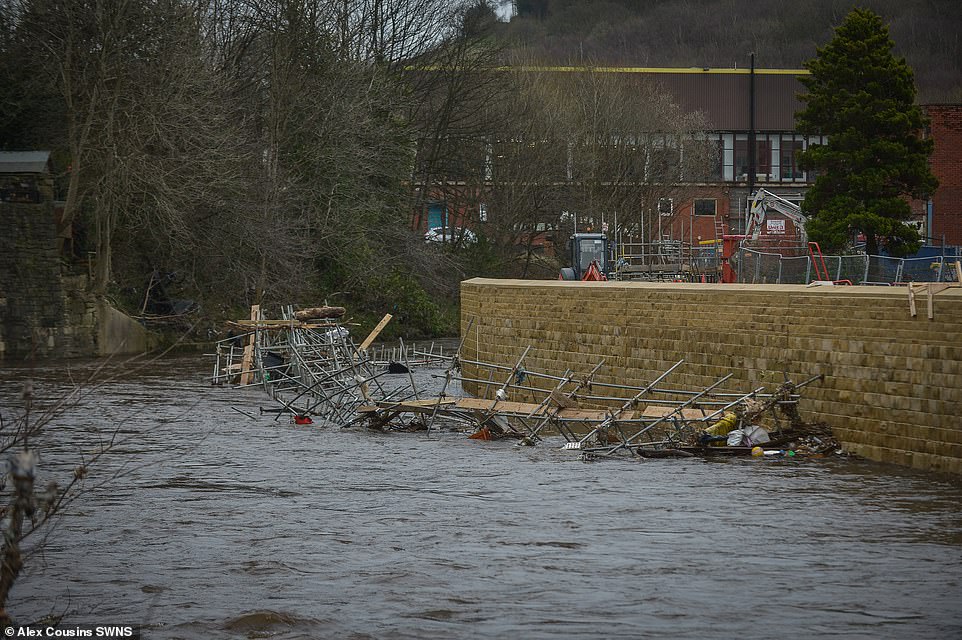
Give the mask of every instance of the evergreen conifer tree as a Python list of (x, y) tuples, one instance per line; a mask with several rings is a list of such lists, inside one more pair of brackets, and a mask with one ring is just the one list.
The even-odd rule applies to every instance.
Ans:
[(882, 246), (892, 255), (904, 255), (916, 252), (921, 242), (917, 230), (903, 223), (911, 217), (909, 198), (926, 198), (938, 185), (926, 162), (934, 144), (921, 136), (926, 120), (915, 100), (914, 74), (904, 59), (895, 57), (888, 27), (879, 16), (866, 9), (855, 8), (836, 29), (833, 40), (817, 51), (817, 56), (805, 64), (811, 75), (800, 79), (809, 92), (800, 96), (806, 107), (796, 115), (798, 131), (806, 134), (828, 136), (827, 145), (812, 145), (801, 157), (801, 167), (819, 172), (803, 203), (803, 209), (810, 217), (807, 227), (809, 237), (827, 251), (843, 250), (858, 232), (865, 235), (867, 254), (877, 254)]

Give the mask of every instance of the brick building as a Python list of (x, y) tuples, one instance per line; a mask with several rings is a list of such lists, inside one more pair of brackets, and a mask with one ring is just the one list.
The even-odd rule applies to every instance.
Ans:
[[(703, 134), (717, 149), (715, 165), (709, 174), (696, 179), (679, 176), (682, 196), (657, 204), (667, 224), (659, 229), (663, 237), (694, 245), (700, 241), (713, 240), (722, 234), (743, 232), (750, 198), (761, 188), (799, 205), (816, 175), (798, 167), (799, 154), (813, 144), (826, 142), (823, 136), (802, 136), (795, 131), (795, 113), (804, 106), (797, 96), (805, 91), (798, 77), (809, 72), (801, 69), (607, 68), (594, 71), (617, 75), (629, 85), (655, 84), (672, 98), (684, 111), (701, 113), (708, 125)], [(923, 105), (932, 122), (927, 134), (935, 138), (935, 150), (930, 164), (941, 185), (929, 202), (913, 202), (913, 210), (929, 243), (962, 245), (962, 105)], [(458, 198), (430, 202), (428, 226), (443, 224), (471, 226), (484, 220), (483, 209), (484, 195), (475, 195), (473, 207), (455, 203)], [(768, 227), (775, 235), (766, 240), (777, 247), (780, 232), (792, 243), (793, 224), (787, 220)], [(583, 68), (555, 68), (555, 73), (585, 73)], [(565, 180), (563, 168), (559, 166), (559, 180)]]
[(717, 146), (717, 163), (712, 174), (702, 181), (689, 185), (694, 197), (687, 201), (677, 203), (672, 229), (674, 238), (694, 244), (699, 240), (715, 238), (720, 231), (738, 233), (744, 229), (746, 209), (751, 195), (761, 188), (799, 204), (815, 176), (798, 168), (798, 157), (809, 145), (824, 142), (821, 136), (808, 137), (795, 133), (794, 113), (803, 107), (797, 96), (804, 90), (797, 77), (808, 71), (793, 69), (694, 69), (635, 69), (626, 71), (648, 77), (668, 92), (684, 110), (703, 113), (711, 128), (705, 133)]
[[(703, 194), (691, 202), (679, 203), (679, 218), (690, 215), (695, 236), (710, 234), (710, 220), (702, 217), (714, 209), (730, 231), (741, 231), (748, 198), (760, 187), (799, 203), (815, 177), (797, 166), (797, 156), (811, 144), (825, 141), (821, 136), (807, 137), (795, 133), (794, 113), (803, 107), (797, 96), (806, 90), (797, 78), (807, 70), (692, 70), (650, 69), (639, 72), (652, 75), (688, 110), (705, 112), (713, 128), (708, 134), (717, 141), (720, 161), (712, 180), (698, 186)], [(928, 202), (912, 202), (925, 244), (962, 246), (962, 104), (931, 104), (922, 106), (931, 121), (926, 134), (934, 139), (935, 147), (929, 165), (941, 184)], [(676, 220), (674, 232), (684, 231), (684, 226)]]
[(936, 243), (944, 242), (950, 245), (962, 246), (962, 104), (932, 104), (923, 106), (931, 122), (927, 133), (934, 139), (935, 148), (930, 160), (931, 169), (939, 181), (939, 187), (925, 207), (927, 235)]

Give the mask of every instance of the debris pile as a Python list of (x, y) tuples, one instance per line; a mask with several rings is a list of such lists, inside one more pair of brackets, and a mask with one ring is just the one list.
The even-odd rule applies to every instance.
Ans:
[(241, 385), (261, 385), (281, 407), (261, 411), (290, 416), (292, 423), (309, 424), (316, 418), (338, 424), (346, 424), (357, 418), (357, 408), (376, 392), (381, 399), (390, 397), (380, 385), (381, 372), (376, 372), (370, 361), (354, 343), (347, 328), (339, 323), (345, 309), (338, 307), (322, 307), (295, 312), (291, 306), (284, 309), (280, 320), (262, 319), (259, 307), (253, 307), (250, 320), (233, 323), (243, 334), (217, 342), (212, 383), (219, 384), (236, 381)]
[[(377, 430), (430, 431), (439, 418), (480, 440), (515, 439), (522, 445), (536, 445), (549, 431), (565, 438), (564, 449), (577, 452), (586, 460), (622, 455), (646, 457), (677, 457), (727, 455), (826, 455), (839, 447), (826, 426), (805, 424), (797, 410), (803, 388), (823, 378), (817, 375), (796, 384), (787, 379), (771, 392), (762, 386), (739, 392), (721, 390), (735, 376), (732, 372), (699, 389), (679, 389), (669, 381), (685, 364), (681, 359), (643, 387), (598, 381), (598, 374), (606, 365), (602, 359), (586, 374), (569, 370), (558, 376), (526, 368), (525, 362), (532, 348), (527, 347), (512, 367), (461, 358), (461, 344), (453, 354), (411, 351), (401, 342), (388, 363), (369, 354), (370, 345), (390, 319), (389, 314), (358, 347), (339, 320), (345, 313), (341, 307), (321, 307), (296, 311), (287, 306), (280, 320), (264, 320), (256, 307), (249, 320), (235, 323), (244, 334), (218, 343), (212, 380), (216, 385), (234, 380), (243, 385), (262, 385), (279, 406), (268, 410), (300, 424), (311, 424), (315, 418), (340, 426), (359, 424)], [(421, 363), (446, 362), (443, 373), (433, 375), (441, 384), (440, 393), (430, 397), (416, 387), (409, 355)], [(454, 381), (473, 384), (483, 391), (476, 397), (447, 394)], [(390, 373), (408, 374), (406, 382), (393, 388), (381, 378)], [(477, 377), (464, 377), (462, 366), (468, 364)], [(464, 338), (472, 332), (469, 323)]]

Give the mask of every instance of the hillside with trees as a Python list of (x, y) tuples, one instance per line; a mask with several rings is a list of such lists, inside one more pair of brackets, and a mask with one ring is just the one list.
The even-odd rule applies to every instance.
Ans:
[[(829, 0), (738, 2), (731, 0), (662, 0), (654, 3), (635, 0), (515, 0), (515, 17), (500, 31), (503, 37), (542, 62), (558, 64), (585, 61), (600, 65), (699, 67), (746, 67), (749, 63), (749, 54), (755, 51), (757, 66), (769, 68), (801, 68), (802, 63), (814, 56), (816, 47), (831, 40), (833, 27), (838, 26), (854, 6), (862, 6), (880, 15), (888, 25), (896, 45), (895, 54), (904, 56), (915, 72), (921, 102), (962, 102), (962, 13), (956, 0)], [(506, 11), (509, 3), (501, 2)]]

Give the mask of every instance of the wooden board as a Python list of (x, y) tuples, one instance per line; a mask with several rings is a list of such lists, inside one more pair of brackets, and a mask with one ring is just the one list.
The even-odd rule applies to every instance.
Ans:
[[(649, 418), (659, 418), (671, 414), (677, 407), (654, 405), (648, 405), (642, 414), (642, 417)], [(711, 414), (703, 409), (686, 408), (679, 411), (681, 419), (690, 420), (699, 419)]]
[(362, 343), (359, 348), (360, 352), (366, 350), (373, 342), (393, 317), (391, 314), (386, 314)]
[(413, 400), (401, 402), (383, 401), (368, 405), (363, 405), (358, 408), (358, 413), (371, 413), (386, 409), (389, 410), (410, 411), (432, 410), (435, 406), (450, 407), (456, 403), (456, 399), (452, 398), (441, 399), (435, 398), (433, 399), (417, 400)]
[[(450, 397), (442, 399), (435, 398), (400, 402), (385, 402), (359, 407), (358, 412), (371, 413), (387, 409), (415, 413), (433, 410), (435, 406), (440, 406), (441, 410), (457, 410), (474, 412), (482, 414), (497, 413), (519, 416), (531, 416), (535, 418), (543, 418), (553, 412), (554, 407), (525, 402), (497, 401), (491, 399)], [(602, 422), (608, 417), (609, 411), (601, 409), (567, 408), (559, 411), (555, 414), (558, 418), (588, 422)], [(621, 420), (633, 420), (641, 418), (660, 418), (675, 412), (676, 406), (648, 405), (644, 411), (627, 411), (621, 414)], [(704, 409), (686, 408), (679, 412), (679, 417), (684, 420), (697, 420), (705, 417), (713, 413)]]
[(346, 311), (345, 307), (331, 306), (324, 305), (324, 306), (302, 309), (294, 313), (294, 319), (301, 321), (305, 321), (335, 318), (339, 318), (345, 315)]
[(437, 405), (448, 406), (456, 404), (458, 399), (454, 398), (446, 398), (442, 399), (436, 398), (431, 399), (417, 400), (412, 400), (396, 403), (391, 403), (392, 405), (401, 408), (417, 409), (420, 408), (432, 408)]
[[(253, 376), (251, 366), (253, 357), (255, 336), (253, 334), (248, 338), (248, 343), (245, 347), (242, 362), (240, 385), (250, 384)], [(259, 318), (259, 305), (252, 305), (251, 310), (251, 321), (257, 321)]]

